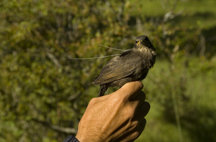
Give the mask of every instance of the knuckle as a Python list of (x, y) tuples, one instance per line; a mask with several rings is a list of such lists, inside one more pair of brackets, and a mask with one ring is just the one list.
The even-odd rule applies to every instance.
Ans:
[(138, 131), (134, 131), (134, 132), (130, 134), (129, 139), (131, 139), (133, 141), (138, 138), (141, 133)]
[(92, 98), (89, 102), (89, 105), (92, 105), (96, 103), (97, 101), (97, 99), (96, 98)]
[(140, 82), (139, 87), (140, 90), (145, 86)]
[(133, 138), (137, 139), (136, 138), (140, 135), (140, 132), (139, 131), (135, 131), (133, 134)]
[(144, 129), (146, 122), (146, 121), (147, 120), (144, 119), (140, 120), (136, 127), (136, 128), (138, 132), (142, 132)]
[(133, 129), (137, 128), (137, 127), (139, 123), (138, 121), (134, 121), (131, 123), (131, 127), (133, 127)]

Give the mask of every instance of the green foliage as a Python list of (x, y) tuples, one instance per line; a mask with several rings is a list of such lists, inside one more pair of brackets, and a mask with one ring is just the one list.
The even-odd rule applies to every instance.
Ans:
[[(216, 90), (214, 86), (216, 69), (215, 62), (215, 58), (208, 60), (202, 59), (204, 60), (197, 59), (197, 57), (185, 57), (181, 55), (176, 55), (174, 60), (174, 64), (167, 63), (167, 61), (160, 61), (156, 63), (157, 68), (153, 68), (147, 79), (144, 82), (145, 86), (144, 90), (147, 92), (147, 96), (151, 103), (151, 109), (147, 117), (148, 122), (145, 130), (142, 136), (137, 141), (158, 141), (158, 140), (166, 142), (167, 141), (216, 141), (216, 138), (213, 132), (215, 131), (215, 122), (216, 116), (213, 114), (216, 110), (215, 102), (216, 98), (215, 94)], [(180, 132), (178, 131), (180, 126)]]
[[(1, 0), (0, 5), (0, 97), (0, 141), (4, 142), (9, 141), (35, 141), (54, 142), (61, 141), (70, 133), (75, 133), (80, 119), (90, 98), (97, 96), (98, 88), (91, 83), (99, 72), (102, 66), (110, 58), (76, 59), (80, 58), (88, 58), (116, 54), (120, 51), (110, 50), (109, 46), (124, 50), (132, 47), (134, 39), (137, 35), (145, 34), (149, 35), (157, 50), (158, 58), (155, 66), (150, 72), (144, 83), (151, 109), (147, 117), (148, 122), (145, 131), (137, 141), (160, 141), (164, 142), (171, 141), (216, 141), (215, 132), (216, 118), (215, 114), (216, 108), (215, 101), (216, 59), (215, 55), (216, 51), (215, 45), (216, 17), (215, 0), (155, 0), (137, 1), (139, 0), (101, 1), (91, 0), (87, 1), (81, 0), (77, 1), (73, 0), (39, 0), (35, 1), (29, 0)], [(65, 128), (70, 128), (68, 132)]]

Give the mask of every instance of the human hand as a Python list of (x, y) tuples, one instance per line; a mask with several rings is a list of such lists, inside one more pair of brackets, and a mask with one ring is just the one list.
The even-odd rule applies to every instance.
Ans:
[(142, 132), (144, 128), (146, 121), (144, 117), (148, 112), (150, 108), (149, 103), (145, 102), (145, 94), (140, 91), (142, 88), (142, 83), (138, 81), (134, 81), (136, 82), (131, 82), (127, 83), (118, 90), (108, 95), (102, 96), (103, 97), (94, 98), (90, 101), (82, 118), (79, 123), (78, 130), (76, 137), (81, 142), (119, 142), (119, 141), (123, 142), (127, 142), (134, 141)]

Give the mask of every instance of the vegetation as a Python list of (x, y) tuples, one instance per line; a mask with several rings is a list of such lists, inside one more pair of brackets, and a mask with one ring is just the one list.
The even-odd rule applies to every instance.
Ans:
[(61, 141), (69, 134), (76, 133), (77, 125), (90, 99), (97, 96), (99, 87), (90, 84), (98, 74), (101, 68), (111, 56), (104, 58), (91, 58), (118, 54), (121, 52), (108, 47), (124, 50), (133, 47), (135, 37), (146, 33), (153, 42), (158, 54), (157, 62), (144, 81), (144, 90), (151, 105), (151, 109), (147, 117), (147, 124), (143, 133), (137, 141), (162, 142), (191, 142), (216, 141), (215, 133), (216, 129), (216, 56), (216, 35), (216, 1), (212, 0), (122, 0), (99, 1), (95, 0), (84, 1), (86, 0), (61, 0), (1, 0), (0, 5), (0, 100), (0, 142), (18, 141), (27, 142), (54, 142)]

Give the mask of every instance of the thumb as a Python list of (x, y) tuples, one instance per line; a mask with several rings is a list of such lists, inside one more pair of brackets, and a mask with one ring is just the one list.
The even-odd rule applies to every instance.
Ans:
[(143, 85), (141, 81), (133, 81), (135, 82), (131, 82), (127, 83), (120, 88), (120, 89), (113, 93), (113, 95), (116, 94), (120, 95), (123, 99), (128, 99), (134, 96), (135, 94), (136, 96), (136, 92), (140, 91), (143, 87)]

